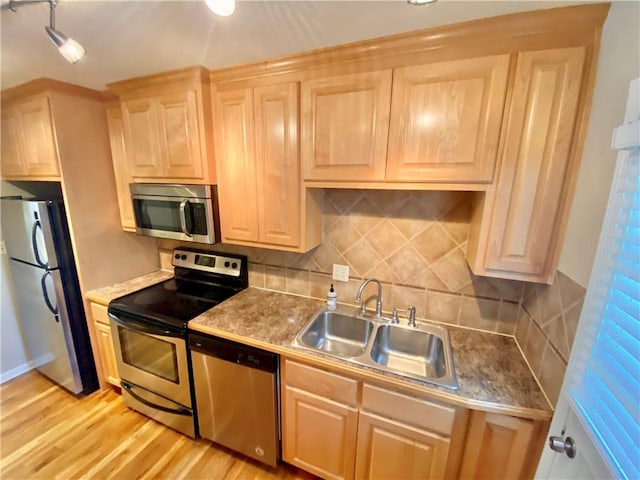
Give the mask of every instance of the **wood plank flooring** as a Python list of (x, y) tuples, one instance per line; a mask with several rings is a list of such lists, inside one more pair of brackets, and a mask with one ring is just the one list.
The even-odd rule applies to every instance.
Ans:
[(205, 440), (192, 440), (125, 407), (120, 396), (114, 391), (98, 392), (79, 400), (36, 372), (30, 372), (0, 386), (0, 476), (3, 480), (24, 479), (70, 479), (77, 478), (150, 479), (155, 478), (178, 479), (251, 479), (310, 480), (316, 477), (283, 463), (278, 469), (271, 469)]

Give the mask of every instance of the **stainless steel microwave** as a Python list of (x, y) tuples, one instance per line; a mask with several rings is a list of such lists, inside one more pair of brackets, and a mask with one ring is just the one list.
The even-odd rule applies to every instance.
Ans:
[(150, 236), (185, 241), (210, 244), (216, 243), (220, 239), (219, 228), (219, 218), (216, 186), (208, 185), (137, 184), (131, 183), (130, 188), (137, 233)]

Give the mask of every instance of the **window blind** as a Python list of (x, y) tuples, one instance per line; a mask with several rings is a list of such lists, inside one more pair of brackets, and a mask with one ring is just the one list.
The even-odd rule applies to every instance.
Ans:
[(596, 291), (593, 304), (585, 304), (584, 308), (591, 308), (588, 314), (600, 316), (593, 347), (586, 359), (582, 376), (569, 389), (570, 398), (583, 422), (600, 446), (612, 469), (621, 478), (640, 479), (640, 229), (640, 158), (636, 149), (633, 154), (625, 151), (625, 156), (617, 167), (622, 171), (616, 172), (618, 180), (613, 186), (608, 207), (609, 228), (601, 238), (601, 246), (606, 254), (596, 275), (589, 286)]

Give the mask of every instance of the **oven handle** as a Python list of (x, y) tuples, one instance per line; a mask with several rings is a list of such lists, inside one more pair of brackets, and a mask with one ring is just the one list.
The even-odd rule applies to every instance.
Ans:
[(187, 409), (182, 407), (175, 409), (155, 404), (143, 398), (134, 392), (135, 386), (124, 381), (121, 381), (121, 386), (129, 392), (136, 400), (153, 409), (162, 411), (168, 413), (185, 416), (192, 416), (191, 411)]
[(130, 319), (125, 320), (116, 316), (112, 313), (108, 313), (109, 318), (126, 329), (127, 328), (137, 331), (153, 335), (169, 337), (182, 338), (183, 336), (181, 333), (175, 332), (162, 327), (155, 326), (146, 324), (142, 322)]
[(186, 224), (186, 214), (185, 210), (187, 205), (190, 203), (189, 200), (184, 199), (186, 200), (181, 201), (179, 208), (181, 228), (182, 232), (189, 237), (193, 236), (191, 232), (189, 232), (189, 231)]

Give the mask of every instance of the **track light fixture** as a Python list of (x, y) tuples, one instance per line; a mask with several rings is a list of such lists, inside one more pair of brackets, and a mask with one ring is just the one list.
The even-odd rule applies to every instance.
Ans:
[(85, 50), (80, 43), (55, 29), (55, 9), (57, 4), (57, 0), (10, 0), (8, 8), (15, 12), (21, 5), (36, 3), (48, 3), (50, 8), (50, 18), (49, 25), (44, 27), (50, 41), (56, 46), (63, 57), (70, 63), (75, 63), (85, 55)]

